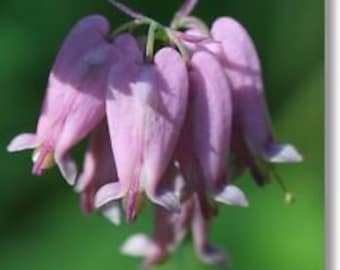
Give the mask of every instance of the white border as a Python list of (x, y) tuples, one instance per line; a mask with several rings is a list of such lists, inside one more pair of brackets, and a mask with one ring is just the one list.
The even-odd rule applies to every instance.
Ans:
[(339, 249), (340, 237), (339, 229), (340, 223), (340, 148), (339, 142), (340, 130), (340, 74), (339, 68), (340, 60), (340, 0), (328, 0), (326, 4), (326, 91), (326, 147), (327, 155), (325, 155), (326, 161), (326, 195), (327, 222), (326, 233), (327, 237), (326, 254), (326, 269), (333, 269), (340, 270), (340, 247)]

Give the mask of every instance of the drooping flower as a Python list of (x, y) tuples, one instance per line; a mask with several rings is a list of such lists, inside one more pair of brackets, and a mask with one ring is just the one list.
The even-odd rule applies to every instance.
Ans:
[(251, 38), (242, 25), (232, 18), (227, 17), (223, 17), (216, 20), (213, 24), (211, 31), (212, 38), (220, 43), (225, 57), (222, 60), (226, 75), (230, 82), (233, 102), (233, 139), (231, 145), (236, 147), (236, 151), (247, 164), (256, 169), (256, 158), (267, 162), (275, 163), (290, 162), (298, 162), (302, 160), (302, 157), (292, 144), (277, 144), (274, 139), (271, 122), (264, 94), (260, 62), (254, 45)]
[[(129, 255), (145, 257), (144, 267), (161, 263), (181, 242), (187, 234), (191, 233), (196, 251), (201, 260), (209, 264), (225, 263), (226, 257), (223, 251), (209, 244), (210, 225), (217, 214), (217, 204), (213, 201), (245, 207), (249, 204), (244, 192), (234, 185), (235, 179), (248, 168), (256, 182), (262, 184), (274, 170), (269, 163), (302, 161), (302, 157), (292, 145), (275, 143), (268, 109), (265, 101), (260, 63), (254, 44), (245, 29), (235, 19), (224, 17), (216, 20), (211, 30), (199, 19), (189, 16), (198, 0), (186, 0), (177, 13), (169, 28), (117, 1), (111, 0), (112, 4), (132, 18), (132, 22), (122, 25), (111, 34), (108, 22), (104, 17), (96, 15), (84, 18), (72, 29), (59, 53), (51, 72), (41, 115), (39, 119), (36, 134), (20, 134), (8, 146), (9, 152), (35, 148), (33, 173), (39, 175), (56, 160), (62, 174), (70, 184), (74, 183), (77, 176), (76, 166), (70, 155), (70, 149), (91, 133), (90, 143), (85, 155), (83, 170), (77, 181), (76, 191), (80, 193), (82, 207), (87, 214), (97, 210), (116, 224), (120, 224), (120, 204), (122, 203), (128, 221), (136, 220), (145, 195), (155, 204), (155, 223), (154, 234), (151, 238), (141, 233), (130, 237), (122, 247), (122, 252)], [(131, 34), (118, 34), (145, 24), (149, 25), (148, 35), (136, 38)]]
[(8, 147), (8, 151), (12, 152), (36, 148), (33, 159), (34, 165), (32, 170), (33, 174), (39, 175), (55, 161), (59, 167), (62, 174), (69, 184), (73, 184), (76, 178), (77, 172), (76, 163), (70, 158), (70, 149), (86, 136), (105, 116), (105, 101), (106, 79), (113, 57), (113, 46), (107, 40), (107, 36), (110, 30), (109, 24), (106, 18), (98, 15), (92, 15), (84, 18), (75, 25), (68, 35), (57, 57), (50, 74), (45, 98), (35, 134), (28, 133), (20, 134), (12, 140)]
[(191, 54), (201, 51), (206, 51), (212, 53), (223, 67), (225, 75), (230, 85), (230, 89), (233, 107), (232, 114), (232, 122), (231, 149), (234, 154), (233, 168), (236, 168), (237, 174), (240, 174), (245, 168), (249, 168), (252, 175), (258, 184), (263, 184), (268, 177), (269, 172), (265, 163), (274, 163), (299, 162), (303, 158), (293, 145), (289, 144), (277, 144), (274, 139), (271, 122), (263, 90), (263, 86), (260, 62), (254, 45), (251, 38), (245, 29), (234, 18), (224, 17), (215, 21), (211, 29), (211, 33), (206, 33), (197, 26), (193, 25), (187, 30), (185, 34), (178, 34)]
[(243, 206), (249, 205), (243, 193), (235, 186), (231, 186), (228, 180), (228, 169), (226, 162), (229, 155), (232, 118), (232, 107), (230, 87), (221, 65), (213, 54), (205, 51), (198, 51), (193, 53), (190, 61), (191, 65), (189, 74), (190, 82), (189, 88), (190, 100), (188, 106), (188, 114), (179, 144), (177, 152), (177, 157), (184, 175), (191, 184), (198, 186), (198, 193), (207, 193), (217, 201), (229, 204)]
[(136, 216), (141, 203), (144, 190), (151, 201), (169, 209), (179, 209), (178, 199), (171, 191), (158, 189), (173, 154), (182, 125), (184, 119), (187, 101), (188, 83), (186, 66), (180, 55), (173, 48), (164, 48), (157, 52), (154, 58), (154, 63), (144, 63), (142, 53), (133, 37), (128, 35), (115, 39), (115, 45), (122, 50), (129, 48), (129, 53), (113, 65), (110, 72), (106, 105), (107, 116), (113, 152), (117, 168), (118, 182), (106, 185), (98, 191), (96, 198), (96, 206), (100, 207), (110, 201), (124, 198), (125, 208), (128, 220), (133, 220)]
[[(85, 155), (83, 167), (83, 170), (78, 179), (76, 185), (76, 191), (80, 193), (81, 201), (81, 205), (85, 213), (91, 213), (96, 210), (94, 202), (96, 193), (100, 188), (106, 184), (117, 181), (117, 178), (115, 166), (106, 119), (104, 119), (94, 130), (91, 136), (91, 140)], [(100, 210), (102, 214), (115, 224), (120, 224), (120, 210), (117, 202), (113, 202), (103, 206)]]

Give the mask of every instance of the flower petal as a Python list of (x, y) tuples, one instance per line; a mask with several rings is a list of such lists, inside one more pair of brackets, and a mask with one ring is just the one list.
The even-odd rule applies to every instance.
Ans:
[(147, 236), (143, 234), (135, 234), (137, 235), (130, 236), (121, 247), (121, 252), (126, 255), (137, 257), (146, 257), (153, 256), (156, 252), (157, 254), (158, 250), (153, 241)]
[(55, 159), (58, 166), (62, 175), (68, 184), (73, 185), (75, 184), (77, 176), (77, 166), (75, 162), (68, 156), (60, 157), (55, 155)]
[(114, 224), (116, 225), (120, 225), (121, 223), (121, 217), (119, 204), (115, 201), (112, 202), (103, 206), (100, 210), (103, 216), (105, 217)]
[(193, 147), (195, 159), (198, 162), (196, 170), (199, 174), (203, 173), (202, 177), (206, 188), (208, 188), (214, 193), (216, 188), (218, 190), (220, 185), (224, 185), (225, 179), (225, 161), (228, 157), (231, 134), (232, 108), (230, 88), (222, 67), (218, 61), (212, 54), (202, 51), (194, 53), (191, 60), (190, 83), (190, 89), (192, 97), (192, 108), (189, 113), (192, 114), (193, 132), (194, 147)]
[(33, 149), (37, 147), (38, 145), (37, 138), (36, 140), (36, 135), (31, 133), (25, 133), (21, 134), (12, 139), (10, 143), (8, 144), (7, 149), (8, 152), (15, 152), (29, 149)]
[(304, 161), (302, 156), (294, 146), (290, 144), (273, 144), (275, 143), (271, 144), (269, 149), (267, 150), (265, 154), (265, 158), (268, 162), (277, 163), (292, 163)]
[(165, 191), (159, 194), (153, 193), (146, 187), (145, 190), (149, 198), (152, 202), (161, 206), (170, 211), (175, 212), (179, 212), (181, 206), (179, 198), (176, 195), (173, 190)]
[(226, 185), (222, 191), (215, 195), (215, 199), (216, 201), (230, 205), (244, 207), (248, 207), (249, 204), (247, 199), (245, 195), (242, 190), (237, 187), (233, 185)]
[(112, 201), (117, 200), (121, 198), (126, 194), (127, 190), (127, 188), (120, 182), (116, 182), (108, 184), (107, 184), (101, 187), (96, 194), (95, 199), (95, 208), (99, 208)]

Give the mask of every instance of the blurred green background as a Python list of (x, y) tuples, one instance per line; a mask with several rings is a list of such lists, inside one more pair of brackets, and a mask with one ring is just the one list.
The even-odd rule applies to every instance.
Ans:
[[(306, 269), (319, 270), (324, 268), (324, 61), (324, 3), (320, 0), (219, 0), (202, 0), (194, 13), (210, 24), (215, 17), (226, 15), (235, 17), (246, 26), (254, 39), (262, 60), (267, 97), (278, 139), (294, 143), (306, 157), (303, 164), (279, 166), (278, 170), (297, 197), (296, 205), (288, 206), (283, 203), (282, 194), (276, 182), (260, 190), (251, 182), (249, 176), (243, 177), (239, 183), (248, 195), (251, 204), (248, 209), (222, 207), (212, 229), (212, 242), (224, 247), (232, 258), (231, 270), (267, 269), (290, 270)], [(93, 13), (103, 13), (110, 17), (114, 26), (126, 22), (128, 18), (114, 10), (105, 0), (59, 1), (36, 0), (32, 1), (2, 0), (0, 4), (0, 87), (1, 91), (0, 108), (0, 151), (1, 177), (0, 200), (0, 270), (19, 270), (23, 269), (48, 270), (136, 269), (140, 260), (119, 255), (119, 247), (129, 234), (137, 232), (150, 232), (152, 220), (150, 208), (146, 210), (137, 224), (115, 227), (98, 215), (84, 216), (79, 208), (78, 196), (64, 182), (55, 168), (40, 178), (32, 177), (30, 173), (31, 168), (30, 153), (8, 154), (5, 150), (7, 144), (13, 136), (22, 131), (34, 131), (50, 67), (65, 35), (73, 24), (83, 16)], [(138, 0), (126, 2), (165, 23), (169, 21), (181, 1)], [(215, 269), (198, 263), (189, 240), (166, 263), (155, 269)]]

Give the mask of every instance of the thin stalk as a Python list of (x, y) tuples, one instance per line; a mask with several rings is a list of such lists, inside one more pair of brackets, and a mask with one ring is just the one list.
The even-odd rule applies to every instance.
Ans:
[(295, 197), (294, 197), (293, 193), (290, 192), (284, 182), (280, 175), (279, 175), (274, 167), (272, 167), (271, 170), (272, 174), (279, 185), (284, 192), (285, 196), (285, 201), (287, 204), (291, 204), (295, 201)]
[(176, 15), (177, 18), (184, 17), (188, 16), (194, 9), (198, 2), (198, 0), (186, 0), (177, 12)]
[(155, 33), (159, 25), (155, 22), (151, 22), (150, 26), (149, 27), (147, 39), (146, 53), (146, 57), (148, 60), (148, 61), (152, 62), (154, 54), (155, 40)]
[(137, 19), (123, 24), (116, 28), (111, 34), (112, 37), (114, 37), (119, 34), (126, 31), (132, 31), (137, 27), (142, 25), (146, 25), (150, 23), (150, 21), (146, 18), (142, 18), (144, 19)]
[(185, 63), (190, 64), (190, 57), (188, 52), (186, 48), (183, 44), (177, 37), (174, 33), (174, 31), (168, 28), (166, 31), (170, 39), (171, 40), (172, 40), (174, 44), (178, 49), (182, 57), (185, 62)]
[(122, 12), (131, 17), (135, 19), (141, 19), (145, 17), (144, 15), (136, 11), (122, 3), (118, 1), (114, 0), (108, 0), (112, 5)]

